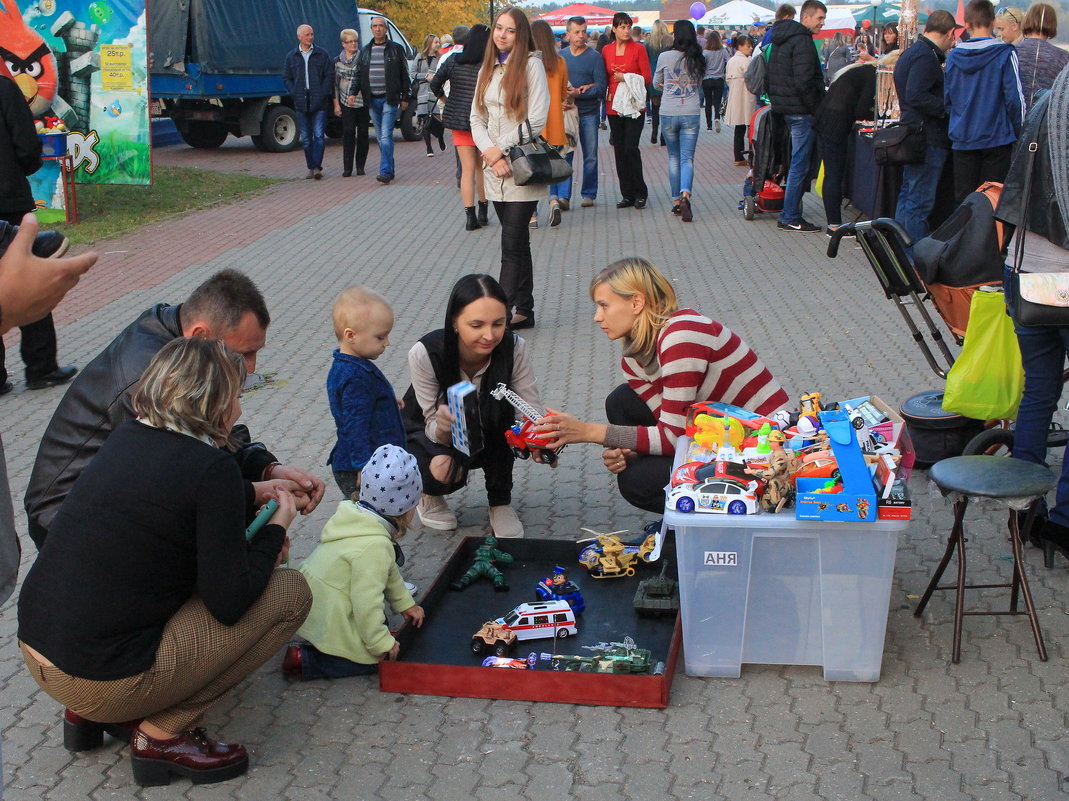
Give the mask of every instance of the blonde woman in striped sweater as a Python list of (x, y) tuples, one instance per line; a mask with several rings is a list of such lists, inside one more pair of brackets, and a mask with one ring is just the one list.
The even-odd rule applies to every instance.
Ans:
[(788, 395), (750, 347), (733, 331), (692, 309), (680, 308), (672, 285), (660, 271), (645, 258), (631, 257), (615, 262), (594, 277), (589, 290), (596, 307), (594, 320), (611, 340), (623, 340), (624, 350), (621, 365), (626, 380), (606, 397), (608, 424), (584, 422), (567, 413), (552, 411), (540, 422), (539, 430), (557, 446), (583, 442), (602, 444), (605, 467), (617, 477), (621, 494), (632, 505), (658, 514), (664, 509), (663, 487), (668, 483), (676, 440), (683, 434), (690, 404), (712, 400), (737, 405), (765, 416), (788, 405)]

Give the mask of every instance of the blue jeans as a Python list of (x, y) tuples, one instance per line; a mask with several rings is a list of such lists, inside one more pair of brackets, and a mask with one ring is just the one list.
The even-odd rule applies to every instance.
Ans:
[(948, 153), (948, 148), (928, 146), (925, 159), (922, 163), (904, 165), (902, 185), (894, 217), (905, 229), (914, 243), (927, 236), (930, 232), (928, 218), (934, 207), (937, 189)]
[(783, 223), (795, 223), (802, 219), (801, 210), (802, 198), (809, 185), (814, 138), (812, 126), (812, 115), (783, 115), (790, 129), (791, 145), (791, 157), (783, 207), (778, 219)]
[(380, 153), (380, 160), (379, 173), (393, 178), (395, 174), (394, 155), (394, 129), (400, 108), (399, 105), (390, 105), (386, 103), (385, 97), (372, 97), (370, 105), (370, 115), (376, 132)]
[(661, 131), (666, 143), (668, 158), (668, 167), (672, 201), (678, 200), (682, 192), (692, 193), (694, 171), (693, 160), (700, 128), (700, 115), (670, 116), (661, 116)]
[[(595, 109), (588, 112), (579, 112), (579, 145), (582, 149), (583, 163), (583, 172), (581, 190), (581, 197), (595, 199), (598, 191), (598, 151), (599, 111)], [(572, 191), (573, 176), (550, 188), (550, 197), (570, 199)], [(573, 164), (574, 151), (566, 156), (569, 164)]]
[[(1014, 324), (1021, 352), (1025, 378), (1024, 392), (1017, 416), (1014, 434), (1013, 457), (1047, 467), (1047, 437), (1053, 416), (1064, 388), (1062, 377), (1069, 348), (1069, 327), (1026, 327)], [(1063, 456), (1062, 470), (1056, 490), (1055, 506), (1049, 510), (1049, 519), (1062, 526), (1069, 527), (1069, 444)]]
[(306, 165), (309, 170), (322, 169), (322, 161), (325, 148), (325, 128), (326, 114), (325, 110), (310, 112), (296, 112), (296, 119), (306, 159)]
[(302, 662), (301, 667), (301, 679), (306, 680), (325, 678), (343, 678), (377, 673), (379, 665), (357, 663), (342, 657), (324, 653), (307, 643), (300, 644)]

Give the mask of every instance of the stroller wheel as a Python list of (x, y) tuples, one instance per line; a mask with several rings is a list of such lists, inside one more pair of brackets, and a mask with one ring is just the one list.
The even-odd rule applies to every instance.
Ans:
[(744, 199), (744, 219), (751, 222), (755, 216), (755, 200), (753, 196), (747, 195)]

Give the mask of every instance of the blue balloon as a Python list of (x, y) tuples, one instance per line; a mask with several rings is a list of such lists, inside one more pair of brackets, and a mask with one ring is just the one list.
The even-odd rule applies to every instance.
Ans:
[(700, 2), (694, 2), (690, 7), (690, 14), (694, 20), (699, 20), (704, 16), (707, 10), (706, 6)]

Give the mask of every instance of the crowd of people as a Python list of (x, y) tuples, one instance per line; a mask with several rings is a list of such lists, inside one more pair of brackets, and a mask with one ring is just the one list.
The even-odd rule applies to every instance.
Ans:
[[(605, 113), (616, 161), (622, 209), (648, 205), (641, 150), (647, 114), (656, 109), (650, 145), (664, 140), (673, 214), (693, 221), (694, 161), (704, 104), (706, 128), (734, 127), (735, 163), (742, 162), (739, 129), (760, 99), (745, 87), (750, 58), (767, 61), (767, 98), (790, 132), (790, 165), (780, 229), (821, 230), (800, 217), (816, 151), (825, 162), (825, 206), (829, 227), (840, 224), (843, 145), (854, 121), (873, 116), (877, 61), (897, 54), (897, 31), (883, 30), (879, 43), (853, 41), (858, 55), (829, 78), (813, 43), (828, 11), (820, 0), (806, 0), (798, 12), (785, 4), (771, 28), (721, 38), (682, 19), (641, 42), (629, 14), (620, 13), (595, 45), (582, 17), (569, 20), (564, 49), (518, 8), (503, 9), (492, 23), (428, 37), (411, 67), (377, 16), (365, 47), (350, 28), (340, 32), (341, 54), (332, 60), (304, 24), (284, 67), (301, 125), (308, 178), (322, 180), (325, 115), (331, 108), (343, 121), (343, 175), (365, 173), (370, 122), (379, 136), (381, 184), (395, 180), (392, 126), (409, 101), (453, 132), (467, 230), (485, 227), (491, 201), (501, 229), (500, 279), (481, 273), (460, 277), (445, 300), (442, 324), (408, 345), (409, 384), (402, 401), (374, 362), (389, 348), (394, 316), (388, 300), (366, 286), (349, 287), (335, 301), (330, 317), (337, 340), (325, 389), (338, 434), (327, 460), (344, 498), (322, 531), (320, 544), (299, 569), (288, 569), (288, 526), (322, 502), (326, 484), (309, 470), (281, 462), (241, 424), (240, 392), (267, 338), (271, 317), (259, 288), (241, 272), (223, 269), (178, 305), (160, 303), (143, 312), (74, 378), (44, 431), (24, 498), (30, 535), (39, 550), (19, 596), (19, 644), (27, 670), (44, 692), (64, 706), (64, 744), (75, 752), (101, 746), (105, 732), (126, 739), (138, 785), (167, 784), (175, 774), (203, 784), (240, 776), (249, 766), (245, 747), (215, 741), (198, 725), (207, 710), (260, 665), (284, 649), (281, 670), (296, 679), (365, 675), (401, 652), (384, 614), (386, 604), (416, 627), (426, 616), (402, 578), (400, 540), (412, 523), (447, 532), (460, 525), (448, 498), (482, 470), (489, 526), (494, 538), (523, 537), (524, 527), (512, 499), (514, 453), (504, 437), (514, 418), (511, 405), (490, 392), (503, 382), (533, 405), (541, 404), (529, 345), (516, 331), (535, 326), (535, 286), (530, 234), (540, 200), (549, 199), (551, 227), (570, 209), (572, 178), (553, 186), (521, 186), (512, 170), (510, 150), (537, 132), (558, 149), (582, 147), (581, 206), (593, 206), (598, 194), (597, 136)], [(920, 235), (932, 209), (922, 201), (951, 149), (961, 190), (1002, 178), (1020, 195), (1025, 166), (1013, 144), (1023, 134), (1050, 142), (1038, 162), (1040, 203), (1010, 202), (1002, 213), (1018, 227), (1027, 264), (1065, 272), (1069, 207), (1066, 130), (1069, 69), (1054, 70), (1043, 46), (1055, 32), (1053, 10), (1041, 2), (1020, 16), (1020, 36), (1036, 40), (1031, 95), (1024, 95), (1019, 47), (991, 37), (996, 17), (988, 0), (972, 0), (964, 14), (969, 40), (950, 50), (959, 27), (945, 11), (930, 14), (923, 36), (901, 54), (894, 72), (905, 120), (924, 122), (928, 156), (905, 175), (905, 228)], [(624, 382), (606, 394), (606, 423), (586, 422), (563, 410), (549, 410), (534, 428), (550, 447), (595, 443), (623, 498), (639, 510), (660, 515), (674, 449), (691, 403), (715, 400), (769, 415), (786, 409), (790, 396), (739, 333), (680, 302), (673, 284), (650, 260), (630, 256), (604, 267), (588, 284), (596, 326), (620, 344)], [(4, 329), (42, 320), (95, 257), (66, 258), (29, 215), (15, 227), (0, 221), (0, 323)], [(1051, 379), (1064, 363), (1069, 328), (1038, 332), (1018, 328), (1027, 371), (1019, 456), (1044, 461), (1044, 433), (1062, 386)], [(468, 426), (482, 431), (482, 447), (466, 450), (455, 443), (447, 391), (469, 381), (476, 395)], [(1065, 480), (1040, 537), (1069, 556), (1069, 480)], [(12, 589), (18, 562), (12, 510), (0, 508), (0, 592)], [(0, 135), (14, 140), (25, 115), (5, 113)], [(249, 526), (267, 504), (266, 525)]]

